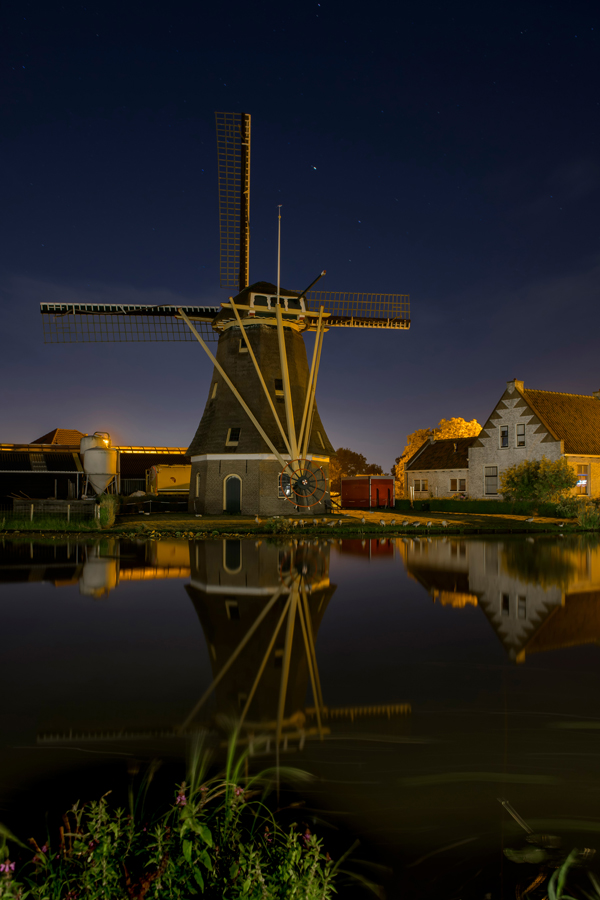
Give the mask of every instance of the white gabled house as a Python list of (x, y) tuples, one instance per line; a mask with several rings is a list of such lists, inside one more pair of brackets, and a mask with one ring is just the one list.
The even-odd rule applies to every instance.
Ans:
[(469, 496), (473, 498), (500, 499), (500, 475), (506, 468), (527, 460), (538, 460), (545, 456), (553, 462), (565, 457), (578, 475), (578, 483), (572, 494), (600, 498), (600, 390), (588, 395), (581, 395), (526, 389), (522, 380), (507, 381), (507, 387), (478, 436), (468, 448)]

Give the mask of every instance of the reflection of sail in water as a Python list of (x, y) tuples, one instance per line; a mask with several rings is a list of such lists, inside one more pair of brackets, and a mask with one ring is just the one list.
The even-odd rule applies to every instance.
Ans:
[(600, 542), (596, 536), (568, 536), (563, 539), (541, 536), (527, 539), (506, 537), (502, 540), (409, 540), (397, 541), (408, 573), (426, 588), (435, 601), (454, 606), (479, 605), (484, 612), (512, 660), (524, 662), (528, 654), (588, 643), (600, 643)]
[(217, 542), (197, 542), (191, 549), (191, 584), (186, 588), (200, 620), (209, 649), (214, 680), (189, 715), (185, 727), (205, 712), (205, 705), (214, 688), (218, 713), (243, 721), (246, 729), (274, 730), (277, 734), (284, 728), (301, 728), (304, 724), (307, 689), (310, 685), (318, 721), (323, 706), (314, 647), (319, 626), (335, 587), (329, 581), (329, 546), (325, 543), (296, 541), (278, 545), (249, 540), (225, 540)]

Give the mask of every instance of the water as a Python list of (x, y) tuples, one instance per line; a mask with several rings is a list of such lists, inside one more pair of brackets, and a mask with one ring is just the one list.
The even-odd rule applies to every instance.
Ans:
[[(529, 538), (311, 541), (307, 542), (142, 540), (6, 541), (0, 547), (2, 730), (0, 742), (0, 821), (12, 822), (26, 799), (33, 808), (48, 785), (63, 786), (62, 807), (95, 788), (99, 770), (119, 778), (134, 761), (184, 759), (187, 733), (201, 725), (211, 729), (247, 709), (242, 733), (258, 767), (273, 762), (277, 733), (281, 733), (281, 761), (311, 771), (316, 780), (301, 791), (307, 804), (304, 814), (326, 822), (313, 828), (327, 836), (330, 825), (362, 840), (361, 855), (389, 866), (388, 895), (468, 897), (514, 896), (514, 865), (503, 860), (502, 848), (519, 846), (525, 834), (497, 802), (506, 797), (533, 829), (562, 835), (566, 846), (600, 846), (600, 665), (600, 542), (595, 536)], [(248, 643), (204, 703), (202, 696), (261, 614), (263, 618)]]

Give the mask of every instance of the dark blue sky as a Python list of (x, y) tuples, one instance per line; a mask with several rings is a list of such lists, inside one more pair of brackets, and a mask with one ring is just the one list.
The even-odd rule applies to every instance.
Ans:
[(518, 377), (534, 388), (589, 393), (600, 386), (598, 275), (600, 271), (598, 204), (600, 188), (598, 42), (600, 15), (592, 3), (346, 3), (337, 2), (257, 3), (11, 2), (0, 13), (2, 40), (0, 152), (2, 167), (0, 297), (2, 324), (0, 442), (31, 440), (54, 427), (109, 430), (120, 443), (188, 445), (203, 410), (211, 368), (196, 345), (43, 345), (38, 303), (57, 300), (202, 303), (227, 299), (218, 282), (215, 109), (252, 113), (251, 281), (276, 279), (276, 205), (283, 203), (282, 284), (301, 289), (325, 266), (323, 289), (411, 293), (413, 325), (408, 333), (334, 330), (326, 335), (318, 395), (321, 415), (334, 446), (347, 445), (388, 469), (411, 431), (454, 415), (485, 420), (508, 379)]

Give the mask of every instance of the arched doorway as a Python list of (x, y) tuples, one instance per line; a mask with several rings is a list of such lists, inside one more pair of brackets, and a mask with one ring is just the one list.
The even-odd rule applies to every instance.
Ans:
[(224, 488), (224, 511), (229, 514), (236, 514), (241, 512), (241, 479), (236, 475), (230, 475), (225, 479)]

